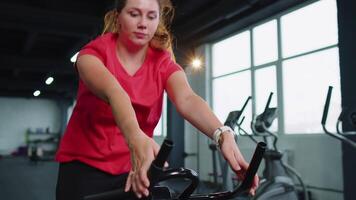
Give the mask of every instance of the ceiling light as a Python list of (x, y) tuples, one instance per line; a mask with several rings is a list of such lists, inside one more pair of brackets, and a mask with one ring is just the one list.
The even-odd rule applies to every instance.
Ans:
[(54, 81), (54, 78), (52, 77), (48, 77), (45, 82), (48, 86), (49, 85)]
[(36, 97), (38, 96), (42, 93), (38, 90), (37, 90), (32, 94)]
[(193, 59), (192, 63), (192, 67), (196, 69), (197, 69), (201, 68), (202, 64), (202, 63), (201, 59), (197, 58), (196, 58), (194, 59)]
[(75, 63), (77, 59), (77, 57), (79, 53), (80, 52), (78, 52), (74, 54), (70, 60), (71, 60), (71, 62)]

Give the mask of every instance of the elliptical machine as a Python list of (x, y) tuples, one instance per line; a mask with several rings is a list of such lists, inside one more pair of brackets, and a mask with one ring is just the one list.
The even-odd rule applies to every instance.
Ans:
[[(277, 117), (277, 113), (278, 109), (275, 107), (269, 107), (273, 94), (274, 93), (270, 93), (267, 103), (263, 112), (252, 120), (251, 124), (252, 134), (243, 129), (241, 126), (244, 120), (244, 116), (239, 123), (237, 118), (231, 118), (229, 122), (226, 122), (233, 128), (238, 128), (237, 134), (248, 137), (257, 144), (259, 142), (253, 136), (259, 136), (263, 138), (267, 145), (266, 151), (264, 155), (265, 167), (263, 174), (264, 179), (261, 180), (260, 185), (257, 189), (256, 194), (252, 199), (255, 200), (298, 200), (298, 194), (290, 174), (297, 178), (301, 185), (303, 190), (303, 199), (308, 200), (308, 197), (305, 185), (297, 171), (282, 161), (283, 153), (278, 150), (277, 145), (278, 138), (277, 134), (269, 130), (273, 122)], [(251, 98), (250, 96), (245, 103), (244, 107)]]
[(329, 86), (325, 104), (324, 107), (322, 119), (321, 123), (324, 131), (325, 133), (334, 138), (337, 139), (355, 149), (356, 149), (356, 142), (352, 141), (345, 136), (352, 135), (356, 135), (356, 132), (353, 131), (349, 132), (344, 132), (340, 130), (340, 125), (346, 117), (347, 116), (353, 125), (356, 127), (356, 112), (352, 112), (348, 114), (345, 113), (347, 113), (346, 109), (343, 108), (338, 118), (336, 125), (336, 133), (333, 133), (326, 129), (326, 122), (330, 105), (330, 101), (332, 93), (333, 87)]

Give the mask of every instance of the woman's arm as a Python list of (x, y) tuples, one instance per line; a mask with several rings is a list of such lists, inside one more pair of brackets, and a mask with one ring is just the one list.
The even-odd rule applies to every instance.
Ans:
[(128, 191), (131, 187), (138, 197), (147, 196), (148, 192), (149, 181), (147, 177), (147, 171), (152, 161), (159, 150), (159, 146), (140, 129), (137, 119), (129, 97), (125, 90), (121, 86), (114, 76), (110, 73), (101, 61), (97, 57), (90, 55), (83, 55), (78, 58), (77, 65), (78, 71), (81, 79), (90, 90), (97, 96), (106, 102), (111, 106), (116, 123), (122, 132), (130, 150), (131, 163), (132, 167), (131, 171), (125, 186), (125, 190)]
[(189, 84), (185, 75), (183, 71), (177, 71), (170, 76), (167, 82), (167, 93), (170, 98), (180, 114), (194, 126), (202, 132), (212, 139), (214, 131), (223, 125), (213, 113), (206, 102), (192, 90)]
[[(172, 74), (168, 79), (167, 84), (167, 91), (168, 95), (173, 102), (177, 109), (179, 113), (193, 125), (206, 135), (212, 138), (215, 130), (222, 126), (222, 124), (211, 110), (206, 102), (200, 97), (194, 93), (189, 84), (185, 75), (183, 71), (177, 71)], [(246, 162), (239, 149), (232, 134), (221, 134), (219, 142), (220, 144), (221, 153), (228, 162), (233, 171), (242, 179), (248, 167), (248, 163)], [(258, 177), (255, 175), (254, 184), (250, 192), (250, 193), (254, 194), (258, 184)]]
[(140, 130), (135, 114), (134, 110), (131, 104), (130, 99), (128, 95), (121, 86), (113, 75), (108, 71), (104, 65), (99, 59), (94, 56), (90, 55), (83, 55), (78, 58), (76, 65), (81, 79), (88, 88), (97, 96), (106, 102), (111, 106), (115, 120), (121, 131), (123, 132), (124, 136), (128, 143), (132, 140), (130, 138), (135, 136), (135, 135), (139, 134)]

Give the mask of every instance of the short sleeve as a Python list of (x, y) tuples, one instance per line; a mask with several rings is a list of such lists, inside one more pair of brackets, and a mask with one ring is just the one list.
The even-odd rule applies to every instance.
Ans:
[(105, 65), (106, 56), (105, 54), (106, 50), (106, 46), (104, 42), (104, 40), (102, 40), (102, 36), (101, 38), (100, 36), (95, 39), (91, 41), (82, 48), (79, 53), (78, 56), (79, 57), (86, 54), (92, 55), (96, 57), (102, 61)]
[(163, 83), (164, 88), (166, 88), (167, 81), (171, 74), (172, 75), (174, 72), (179, 71), (183, 71), (182, 67), (174, 61), (172, 59), (170, 55), (170, 53), (166, 52), (164, 58), (163, 62), (162, 62), (160, 67), (161, 71), (161, 75)]

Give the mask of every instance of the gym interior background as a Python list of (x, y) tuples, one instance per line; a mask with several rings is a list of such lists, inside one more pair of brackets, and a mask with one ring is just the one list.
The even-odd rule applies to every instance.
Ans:
[[(208, 102), (222, 121), (226, 119), (228, 112), (240, 109), (248, 95), (254, 98), (245, 111), (245, 122), (241, 125), (250, 133), (249, 123), (254, 115), (261, 114), (270, 92), (275, 92), (270, 105), (278, 108), (278, 118), (271, 127), (279, 135), (278, 146), (285, 153), (284, 160), (299, 172), (313, 199), (332, 200), (356, 200), (356, 193), (354, 189), (356, 162), (355, 149), (325, 134), (320, 123), (328, 86), (334, 86), (327, 127), (334, 132), (337, 118), (342, 108), (347, 108), (349, 112), (356, 112), (356, 93), (352, 85), (356, 85), (355, 37), (356, 2), (341, 0), (225, 0), (194, 0), (190, 1), (172, 0), (176, 10), (176, 16), (171, 28), (175, 36), (175, 51), (178, 63), (184, 67), (193, 89)], [(0, 58), (0, 195), (3, 200), (21, 199), (46, 200), (54, 199), (58, 163), (53, 162), (53, 155), (73, 108), (78, 78), (70, 60), (80, 47), (101, 33), (103, 15), (114, 5), (114, 1), (68, 1), (47, 1), (3, 0), (0, 4)], [(162, 118), (155, 131), (157, 142), (166, 137), (173, 138), (175, 145), (170, 163), (172, 167), (184, 166), (198, 171), (201, 180), (213, 182), (212, 153), (208, 146), (210, 141), (182, 118), (167, 99)], [(254, 143), (247, 137), (238, 136), (238, 143), (247, 159), (251, 158)], [(342, 131), (355, 131), (355, 127), (351, 120), (343, 120)], [(195, 68), (189, 63), (193, 57), (200, 57), (203, 64), (201, 68)], [(47, 85), (50, 81), (49, 77), (54, 78), (53, 82)], [(356, 140), (351, 134), (348, 139)], [(263, 165), (258, 173), (262, 175)]]

